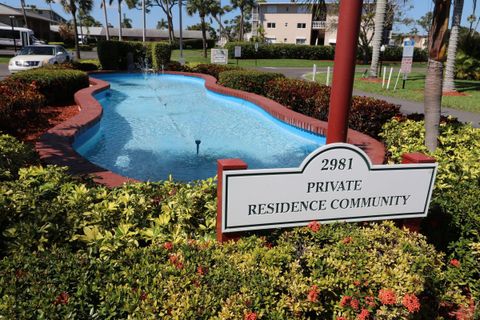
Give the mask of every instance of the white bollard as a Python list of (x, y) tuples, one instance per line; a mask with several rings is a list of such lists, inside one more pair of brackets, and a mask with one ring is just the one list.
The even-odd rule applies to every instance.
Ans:
[(388, 68), (384, 67), (383, 73), (382, 88), (386, 87), (385, 86), (386, 73), (386, 69)]
[(327, 69), (326, 82), (326, 86), (329, 86), (330, 74), (330, 66), (328, 66)]
[(312, 81), (315, 81), (316, 76), (316, 72), (317, 68), (315, 63), (313, 66), (313, 68)]
[(393, 68), (392, 66), (389, 73), (389, 77), (388, 78), (386, 90), (390, 90), (389, 89), (391, 78), (393, 72)]
[(396, 90), (399, 79), (401, 72), (401, 68), (398, 73), (394, 88), (393, 90), (395, 91)]

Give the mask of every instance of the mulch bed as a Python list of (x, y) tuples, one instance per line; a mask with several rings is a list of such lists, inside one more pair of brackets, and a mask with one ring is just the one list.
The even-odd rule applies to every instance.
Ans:
[(442, 96), (469, 96), (469, 95), (463, 92), (454, 91), (450, 91), (448, 92), (443, 92)]
[(26, 116), (21, 119), (19, 119), (15, 126), (15, 132), (8, 132), (25, 142), (33, 143), (43, 134), (58, 124), (74, 116), (80, 112), (79, 107), (73, 103), (69, 105), (59, 106), (50, 106), (44, 107), (37, 113), (32, 115)]

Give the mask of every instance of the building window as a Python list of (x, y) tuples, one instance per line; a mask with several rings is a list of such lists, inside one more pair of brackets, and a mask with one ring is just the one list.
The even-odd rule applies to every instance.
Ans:
[(297, 9), (297, 13), (299, 13), (304, 14), (309, 13), (309, 9), (307, 5), (300, 5), (302, 6), (298, 6)]
[(304, 38), (296, 38), (296, 44), (306, 44), (306, 39)]
[(284, 42), (287, 42), (287, 38), (284, 38)]
[(306, 23), (297, 23), (297, 28), (304, 29), (306, 28)]
[(276, 23), (274, 22), (268, 22), (267, 24), (267, 28), (276, 28)]
[(285, 27), (289, 26), (288, 25), (288, 22), (285, 22)]
[(268, 5), (266, 9), (267, 9), (267, 13), (277, 13), (277, 6), (275, 5)]

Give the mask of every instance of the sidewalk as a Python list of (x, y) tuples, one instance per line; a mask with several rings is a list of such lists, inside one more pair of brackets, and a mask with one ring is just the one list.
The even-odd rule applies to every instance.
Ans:
[[(418, 113), (424, 113), (424, 108), (423, 103), (414, 101), (401, 99), (377, 94), (360, 91), (354, 89), (353, 93), (354, 95), (374, 97), (394, 104), (400, 105), (400, 111), (405, 114)], [(480, 128), (480, 113), (464, 111), (443, 107), (442, 110), (442, 115), (451, 115), (466, 123), (471, 122), (475, 128)], [(266, 71), (283, 73), (287, 77), (291, 78), (304, 79), (303, 75), (312, 71), (311, 68), (277, 68), (264, 67), (256, 69)], [(326, 68), (319, 68), (316, 72), (326, 72)]]

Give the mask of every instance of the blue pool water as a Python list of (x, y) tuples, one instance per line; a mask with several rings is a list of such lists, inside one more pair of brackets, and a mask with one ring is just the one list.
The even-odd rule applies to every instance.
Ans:
[[(119, 174), (140, 180), (158, 181), (166, 179), (170, 174), (177, 180), (189, 181), (211, 177), (216, 174), (216, 160), (224, 158), (240, 158), (253, 168), (297, 167), (311, 151), (326, 143), (324, 137), (305, 132), (275, 119), (258, 106), (244, 100), (211, 92), (204, 87), (204, 80), (199, 78), (175, 75), (111, 74), (99, 74), (94, 77), (107, 81), (111, 84), (111, 88), (96, 95), (104, 110), (101, 120), (94, 126), (76, 137), (74, 148), (83, 156), (93, 163)], [(198, 156), (196, 140), (200, 140)]]

